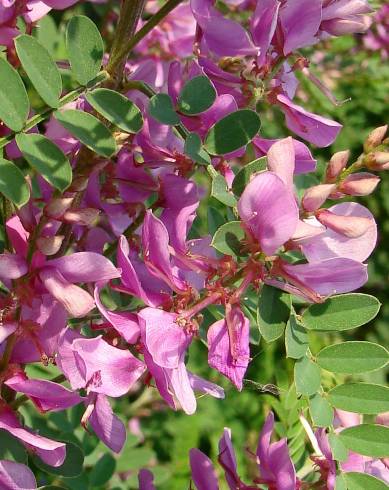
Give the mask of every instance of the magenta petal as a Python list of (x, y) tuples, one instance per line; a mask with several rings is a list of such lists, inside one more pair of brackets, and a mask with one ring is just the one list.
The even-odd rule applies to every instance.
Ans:
[(218, 490), (219, 488), (216, 473), (211, 460), (204, 454), (196, 448), (192, 448), (189, 453), (190, 462), (192, 477), (193, 481), (196, 486), (197, 490)]
[(169, 243), (169, 236), (166, 228), (162, 221), (155, 217), (151, 211), (147, 211), (143, 224), (142, 233), (142, 243), (144, 250), (144, 259), (146, 265), (152, 274), (165, 281), (172, 289), (180, 291), (186, 290), (186, 286), (173, 272), (172, 266), (170, 262)]
[(225, 394), (223, 388), (217, 385), (194, 374), (188, 371), (189, 380), (192, 388), (195, 391), (212, 396), (219, 399), (225, 399)]
[(76, 405), (83, 400), (77, 393), (75, 393), (61, 385), (47, 380), (37, 380), (23, 379), (21, 375), (17, 375), (4, 382), (7, 386), (16, 391), (25, 394), (33, 400), (39, 407), (43, 411), (59, 411)]
[(94, 296), (97, 308), (104, 317), (128, 343), (132, 344), (136, 343), (140, 335), (140, 328), (138, 323), (136, 314), (134, 313), (125, 311), (121, 312), (113, 312), (108, 310), (103, 304), (100, 299), (100, 287), (96, 285)]
[(44, 3), (50, 7), (54, 9), (57, 9), (62, 10), (67, 8), (75, 4), (79, 0), (44, 0)]
[(208, 330), (207, 336), (209, 353), (208, 354), (208, 362), (210, 366), (217, 370), (231, 380), (231, 381), (240, 392), (243, 386), (243, 378), (247, 368), (250, 359), (249, 342), (249, 320), (245, 318), (240, 309), (236, 308), (233, 319), (230, 326), (230, 333), (226, 320), (221, 320), (214, 323)]
[(5, 253), (6, 254), (0, 254), (0, 279), (16, 279), (21, 277), (27, 273), (28, 269), (27, 263), (24, 258), (18, 255)]
[(272, 444), (269, 451), (269, 467), (273, 474), (277, 485), (277, 490), (295, 490), (296, 486), (296, 475), (294, 466), (289, 455), (286, 438)]
[(223, 468), (225, 473), (226, 480), (231, 490), (234, 490), (241, 487), (241, 482), (239, 477), (237, 473), (237, 463), (235, 454), (234, 449), (232, 445), (231, 438), (231, 430), (228, 428), (224, 428), (223, 434), (219, 441), (219, 454), (218, 459), (220, 464)]
[(156, 490), (155, 486), (154, 485), (154, 479), (153, 475), (150, 471), (145, 469), (141, 469), (138, 474), (139, 490)]
[(341, 129), (342, 125), (334, 121), (307, 111), (300, 106), (295, 104), (287, 97), (285, 95), (279, 94), (277, 97), (281, 107), (285, 114), (286, 119), (286, 123), (289, 129), (301, 137), (319, 147), (326, 147), (333, 143)]
[(171, 392), (167, 375), (166, 374), (166, 370), (157, 365), (153, 360), (152, 356), (145, 349), (144, 355), (144, 359), (148, 369), (153, 377), (155, 381), (156, 386), (161, 396), (172, 409), (176, 410), (176, 404)]
[(62, 465), (66, 456), (66, 444), (52, 440), (29, 431), (29, 430), (22, 428), (17, 418), (12, 411), (8, 409), (4, 409), (0, 414), (0, 429), (4, 429), (17, 438), (28, 448), (33, 449), (36, 454), (48, 465), (56, 467)]
[(253, 16), (251, 22), (250, 30), (254, 41), (256, 45), (261, 50), (258, 58), (258, 67), (262, 66), (266, 59), (266, 55), (276, 29), (279, 9), (281, 4), (279, 0), (263, 0), (257, 2), (256, 8)]
[(82, 337), (79, 333), (69, 328), (68, 327), (61, 335), (58, 341), (58, 354), (56, 360), (58, 367), (64, 374), (69, 381), (73, 389), (80, 389), (85, 387), (86, 383), (86, 367), (84, 362), (80, 356), (75, 352), (72, 346), (74, 340)]
[(280, 16), (281, 24), (284, 36), (284, 54), (286, 55), (298, 49), (315, 43), (315, 36), (319, 29), (321, 21), (321, 16), (322, 0), (288, 0), (280, 10)]
[(68, 282), (56, 268), (46, 267), (40, 271), (39, 275), (48, 292), (53, 296), (64, 306), (71, 316), (76, 317), (83, 317), (94, 308), (94, 301), (91, 295), (81, 288)]
[(266, 254), (271, 255), (281, 246), (292, 237), (298, 223), (298, 208), (293, 193), (278, 176), (271, 172), (263, 172), (255, 177), (247, 186), (242, 195), (238, 203), (238, 207), (239, 213), (242, 219), (260, 243), (262, 249)]
[(72, 348), (84, 362), (86, 370), (85, 372), (86, 386), (89, 391), (103, 394), (114, 397), (118, 397), (126, 394), (143, 373), (146, 368), (144, 364), (136, 358), (127, 350), (119, 349), (110, 345), (99, 336), (91, 339), (83, 338), (75, 339), (72, 343)]
[(274, 427), (274, 415), (271, 411), (266, 419), (259, 436), (258, 444), (256, 453), (259, 459), (259, 466), (262, 477), (270, 479), (272, 477), (271, 472), (269, 468), (269, 457), (270, 441), (271, 437)]
[(145, 308), (139, 312), (138, 316), (143, 320), (143, 329), (142, 336), (147, 349), (153, 358), (154, 362), (161, 367), (170, 369), (178, 367), (180, 360), (185, 353), (188, 346), (193, 336), (187, 334), (176, 322), (178, 315), (161, 310), (152, 308)]
[(290, 277), (295, 279), (307, 287), (319, 294), (325, 296), (349, 292), (357, 289), (367, 282), (368, 277), (367, 272), (367, 266), (357, 261), (346, 258), (334, 258), (317, 262), (293, 265), (284, 263), (282, 267)]
[(362, 217), (367, 218), (371, 220), (371, 225), (363, 235), (357, 238), (349, 238), (330, 229), (325, 230), (325, 232), (316, 237), (310, 238), (302, 243), (302, 249), (307, 259), (311, 262), (323, 260), (336, 257), (341, 257), (353, 259), (361, 262), (368, 258), (376, 246), (377, 236), (377, 225), (371, 212), (363, 206), (354, 202), (344, 202), (328, 208), (332, 213), (338, 214), (343, 216)]
[(120, 273), (108, 259), (98, 253), (90, 252), (79, 252), (52, 260), (49, 262), (51, 266), (56, 267), (67, 280), (74, 283), (83, 282), (107, 281), (114, 278), (120, 277)]
[(34, 475), (30, 469), (26, 466), (22, 464), (14, 462), (15, 461), (0, 460), (0, 488), (3, 490), (32, 490), (37, 488), (36, 481)]
[(99, 394), (96, 397), (94, 404), (94, 409), (90, 415), (89, 422), (98, 437), (104, 444), (118, 454), (122, 449), (126, 440), (126, 430), (124, 425), (120, 419), (114, 414), (106, 396)]
[(274, 143), (269, 149), (267, 155), (268, 169), (280, 177), (288, 188), (293, 189), (293, 178), (295, 167), (295, 153), (293, 140), (290, 136), (289, 138), (282, 139)]
[(209, 49), (219, 56), (236, 56), (255, 55), (257, 51), (256, 47), (253, 45), (247, 32), (240, 24), (222, 16), (222, 14), (214, 8), (212, 0), (191, 0), (191, 6), (193, 14), (197, 22), (202, 29), (204, 38)]

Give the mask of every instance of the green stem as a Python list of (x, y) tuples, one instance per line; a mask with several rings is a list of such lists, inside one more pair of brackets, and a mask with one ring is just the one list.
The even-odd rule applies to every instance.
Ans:
[(145, 23), (141, 29), (134, 34), (128, 42), (119, 47), (117, 51), (111, 54), (111, 56), (107, 69), (111, 74), (116, 65), (122, 60), (127, 58), (128, 55), (135, 46), (156, 26), (177, 6), (183, 1), (181, 0), (168, 0), (166, 4), (158, 11), (157, 11), (149, 21)]
[(138, 23), (144, 9), (146, 0), (122, 0), (121, 10), (119, 16), (119, 21), (117, 26), (114, 40), (112, 46), (107, 68), (108, 73), (113, 77), (115, 89), (117, 88), (121, 81), (125, 64), (130, 50), (123, 50), (122, 47), (125, 46), (127, 41), (133, 37)]
[[(89, 83), (87, 87), (82, 86), (70, 92), (61, 98), (59, 104), (58, 108), (48, 108), (29, 119), (26, 123), (22, 131), (25, 132), (31, 129), (41, 122), (47, 119), (53, 112), (62, 107), (68, 103), (80, 98), (78, 97), (88, 90), (100, 84), (109, 78), (107, 71), (102, 71)], [(10, 134), (0, 139), (0, 148), (2, 148), (8, 144), (15, 137), (15, 133), (10, 133)]]

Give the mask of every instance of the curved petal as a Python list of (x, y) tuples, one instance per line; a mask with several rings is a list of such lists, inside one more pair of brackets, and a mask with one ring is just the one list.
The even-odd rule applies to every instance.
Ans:
[(18, 255), (5, 253), (6, 254), (0, 254), (0, 279), (16, 279), (21, 277), (27, 273), (28, 269), (27, 263), (24, 258)]
[(37, 488), (36, 481), (34, 475), (30, 469), (26, 466), (22, 464), (13, 461), (3, 460), (0, 463), (0, 488), (3, 490), (32, 490)]
[(78, 252), (55, 259), (50, 261), (50, 266), (55, 267), (59, 270), (66, 280), (73, 283), (86, 282), (107, 281), (114, 278), (120, 277), (120, 271), (106, 258), (98, 253), (90, 252)]
[(260, 243), (262, 249), (266, 254), (271, 255), (281, 246), (291, 238), (296, 229), (298, 222), (298, 208), (293, 193), (286, 186), (282, 180), (275, 174), (271, 172), (263, 172), (255, 177), (247, 186), (242, 195), (238, 203), (238, 207), (239, 213), (242, 219)]
[(198, 490), (219, 490), (216, 473), (211, 460), (204, 454), (196, 448), (192, 448), (189, 453), (190, 464), (191, 468), (193, 482), (194, 482)]

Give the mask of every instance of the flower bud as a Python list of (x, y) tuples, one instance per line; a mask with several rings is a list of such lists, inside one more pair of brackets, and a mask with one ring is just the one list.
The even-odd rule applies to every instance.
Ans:
[(373, 174), (365, 172), (350, 175), (338, 186), (338, 190), (345, 194), (355, 196), (366, 196), (370, 194), (374, 191), (378, 184), (381, 179), (377, 176)]
[(365, 233), (372, 223), (371, 219), (363, 217), (346, 216), (338, 215), (326, 209), (320, 209), (314, 214), (320, 223), (334, 231), (349, 238), (356, 238), (361, 236)]
[(63, 235), (54, 235), (56, 236), (45, 237), (41, 237), (37, 239), (37, 246), (40, 251), (45, 255), (48, 256), (56, 254), (59, 250), (62, 244), (64, 237)]
[(312, 212), (319, 208), (326, 200), (331, 193), (336, 187), (336, 184), (324, 184), (320, 185), (314, 186), (306, 190), (302, 199), (302, 205), (305, 211)]
[(82, 209), (73, 209), (65, 212), (63, 216), (63, 220), (67, 222), (67, 223), (76, 224), (83, 226), (92, 226), (96, 225), (100, 212), (98, 209), (92, 208), (86, 208)]
[(54, 219), (61, 218), (66, 211), (71, 205), (73, 201), (72, 197), (68, 198), (59, 198), (51, 199), (44, 209), (44, 214), (48, 217)]
[(381, 144), (382, 144), (384, 138), (388, 128), (388, 125), (384, 125), (373, 130), (369, 135), (364, 144), (364, 149), (365, 153), (368, 153)]
[(345, 150), (335, 153), (331, 158), (326, 171), (326, 182), (329, 183), (335, 182), (338, 177), (347, 164), (348, 160), (350, 156), (350, 150)]
[(365, 160), (366, 167), (372, 170), (388, 170), (389, 168), (389, 152), (380, 151), (376, 151), (378, 152), (369, 153)]

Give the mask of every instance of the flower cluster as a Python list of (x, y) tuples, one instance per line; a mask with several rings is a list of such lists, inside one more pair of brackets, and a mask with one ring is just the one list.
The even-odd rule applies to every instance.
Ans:
[[(212, 0), (193, 0), (168, 14), (135, 48), (133, 58), (127, 60), (119, 92), (140, 109), (144, 126), (134, 135), (117, 130), (114, 135), (118, 150), (110, 159), (92, 151), (93, 146), (52, 114), (43, 127), (28, 128), (34, 133), (40, 132), (60, 149), (72, 165), (73, 179), (66, 191), (58, 192), (44, 174), (26, 178), (36, 191), (26, 204), (5, 214), (6, 246), (0, 257), (1, 307), (0, 344), (0, 382), (6, 389), (0, 401), (0, 428), (18, 438), (26, 448), (54, 467), (62, 465), (66, 452), (65, 443), (52, 441), (25, 427), (17, 415), (18, 393), (31, 401), (39, 412), (60, 411), (82, 403), (86, 409), (79, 423), (92, 428), (104, 444), (120, 453), (126, 438), (125, 426), (111, 408), (109, 398), (119, 398), (143, 385), (154, 386), (169, 407), (193, 414), (196, 409), (196, 392), (223, 399), (224, 389), (186, 369), (189, 346), (201, 337), (208, 346), (208, 364), (241, 390), (250, 358), (250, 320), (243, 301), (248, 290), (260, 293), (264, 285), (280, 289), (310, 303), (320, 303), (333, 295), (354, 291), (367, 282), (367, 261), (377, 242), (377, 226), (370, 210), (350, 198), (372, 194), (380, 179), (373, 172), (389, 167), (386, 126), (371, 132), (360, 157), (349, 165), (350, 152), (342, 151), (332, 156), (323, 179), (298, 194), (295, 176), (315, 171), (316, 163), (307, 145), (291, 136), (270, 140), (256, 133), (235, 146), (207, 153), (201, 147), (221, 121), (261, 104), (283, 111), (287, 128), (296, 136), (321, 148), (332, 144), (341, 129), (341, 124), (305, 110), (295, 100), (298, 85), (297, 72), (307, 75), (309, 62), (299, 51), (332, 36), (364, 31), (368, 26), (366, 15), (372, 10), (364, 0), (270, 0), (234, 3), (235, 14), (247, 9), (251, 21), (246, 26), (218, 10)], [(219, 460), (230, 488), (257, 488), (261, 483), (278, 490), (304, 488), (294, 472), (285, 440), (270, 444), (274, 420), (270, 414), (260, 437), (257, 453), (260, 475), (250, 487), (240, 481), (228, 430), (221, 438)], [(238, 253), (217, 253), (210, 232), (199, 231), (195, 224), (208, 192), (209, 175), (212, 188), (221, 180), (223, 189), (221, 201), (228, 206), (228, 220), (238, 221)], [(12, 41), (17, 34), (16, 19), (22, 15), (29, 28), (51, 9), (64, 9), (77, 1), (4, 1), (0, 2), (0, 40), (13, 54)], [(206, 78), (214, 97), (209, 107), (194, 113), (179, 109), (185, 84), (199, 77)], [(16, 463), (0, 461), (0, 483), (6, 488), (36, 488), (32, 473)], [(192, 476), (198, 490), (218, 488), (210, 461), (198, 450), (191, 451)], [(28, 378), (26, 365), (37, 362), (55, 365), (66, 387), (58, 382)], [(92, 115), (95, 106), (82, 92), (60, 109)], [(250, 151), (261, 165), (250, 173), (241, 192), (236, 191), (236, 174), (243, 168)], [(325, 448), (325, 434), (317, 437), (323, 453), (314, 461), (331, 479), (333, 464), (330, 453)], [(158, 118), (148, 99), (163, 94), (169, 101)], [(21, 145), (11, 142), (4, 149), (9, 160), (26, 156)], [(215, 305), (220, 316), (208, 326), (203, 319), (208, 307)], [(148, 472), (140, 474), (141, 488), (153, 488)], [(188, 152), (189, 133), (198, 137), (198, 149)], [(106, 297), (120, 298), (114, 308)], [(371, 469), (382, 463), (362, 461)], [(1, 131), (8, 137), (12, 132), (3, 126)], [(232, 127), (230, 137), (241, 128)], [(149, 12), (157, 11), (150, 1)]]

